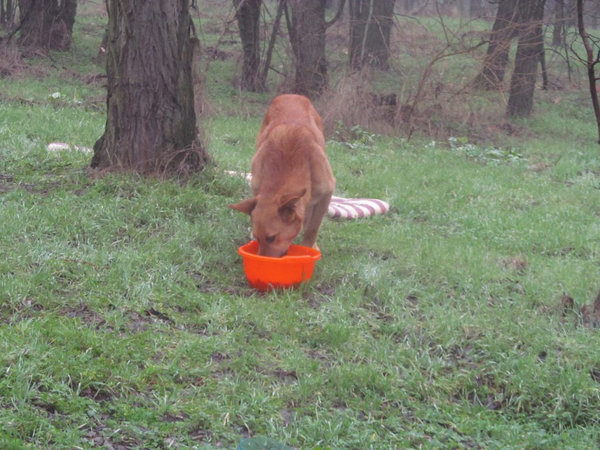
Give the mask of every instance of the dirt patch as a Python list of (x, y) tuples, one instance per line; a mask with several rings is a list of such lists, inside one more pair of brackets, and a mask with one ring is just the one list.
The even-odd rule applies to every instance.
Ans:
[(146, 316), (151, 318), (165, 323), (169, 325), (175, 325), (175, 322), (166, 314), (157, 310), (154, 308), (150, 308), (145, 311)]
[[(198, 272), (194, 272), (189, 274), (194, 280), (196, 287), (201, 293), (210, 294), (225, 294), (243, 297), (249, 297), (254, 295), (259, 292), (251, 288), (250, 288), (245, 278), (239, 278), (234, 283), (228, 284), (208, 278), (205, 274)], [(229, 266), (222, 265), (223, 272), (224, 271), (232, 269)]]
[(33, 185), (14, 182), (14, 178), (9, 175), (0, 174), (0, 195), (19, 189), (24, 189), (29, 192), (33, 192)]
[(260, 373), (270, 377), (274, 377), (277, 381), (283, 385), (288, 385), (293, 384), (297, 382), (298, 378), (297, 372), (293, 369), (290, 370), (277, 367), (272, 369), (268, 368), (263, 368), (258, 370)]
[(297, 372), (294, 370), (287, 370), (279, 368), (273, 369), (273, 374), (281, 383), (286, 384), (292, 384), (297, 382), (298, 378)]
[(79, 318), (83, 323), (92, 328), (99, 329), (105, 326), (106, 322), (103, 316), (99, 313), (93, 310), (86, 304), (80, 301), (79, 305), (77, 307), (63, 310), (63, 315), (73, 318)]
[(368, 74), (361, 73), (346, 77), (322, 96), (318, 106), (322, 116), (326, 136), (331, 136), (335, 133), (338, 139), (352, 139), (353, 136), (345, 136), (358, 126), (364, 129), (385, 134), (391, 134), (396, 124), (397, 113), (401, 108), (397, 94), (392, 92), (384, 93), (375, 92), (367, 87), (371, 84), (365, 81), (365, 76), (368, 80)]
[(166, 413), (159, 419), (163, 422), (172, 423), (181, 422), (185, 421), (189, 419), (188, 415), (184, 413), (180, 414), (176, 414)]
[[(54, 190), (64, 186), (64, 180), (53, 180), (49, 174), (47, 180), (41, 181), (37, 184), (26, 183), (20, 182), (16, 182), (12, 176), (8, 175), (0, 174), (0, 195), (18, 190), (23, 190), (31, 194), (36, 194), (47, 195)], [(0, 95), (0, 102), (3, 101), (1, 94)]]
[(54, 415), (58, 413), (56, 404), (52, 402), (45, 402), (39, 398), (37, 399), (32, 400), (32, 405), (36, 407), (46, 411), (49, 415)]
[(491, 374), (478, 374), (474, 380), (474, 387), (466, 392), (459, 393), (455, 395), (455, 400), (460, 401), (465, 400), (474, 405), (479, 405), (483, 406), (489, 410), (499, 410), (503, 408), (507, 400), (506, 392), (507, 390), (505, 385), (497, 381), (495, 376)]
[(192, 429), (189, 434), (191, 439), (196, 442), (202, 442), (207, 443), (212, 441), (213, 439), (213, 433), (210, 431), (203, 428), (198, 427), (193, 429)]
[(105, 423), (110, 417), (105, 414), (101, 414), (91, 419), (85, 429), (84, 439), (93, 447), (104, 448), (119, 450), (125, 450), (133, 448), (142, 448), (142, 443), (134, 437), (126, 435), (122, 431), (118, 435), (119, 439), (117, 442), (114, 438), (116, 435), (112, 429), (105, 425)]
[(36, 301), (35, 299), (25, 298), (16, 304), (6, 303), (0, 307), (0, 310), (3, 314), (6, 310), (6, 317), (1, 319), (3, 323), (17, 322), (35, 317), (39, 313), (44, 310), (44, 306)]
[(146, 331), (150, 322), (148, 318), (143, 316), (135, 311), (130, 311), (122, 314), (128, 319), (126, 323), (120, 331), (124, 332), (135, 333)]
[(232, 57), (234, 55), (230, 52), (228, 52), (218, 49), (220, 48), (209, 46), (204, 49), (207, 58), (214, 60), (217, 60), (224, 61)]
[(20, 52), (15, 45), (0, 45), (0, 78), (7, 77), (12, 77), (24, 74), (27, 71), (28, 67), (23, 60)]
[(88, 398), (100, 403), (109, 401), (113, 399), (114, 397), (113, 393), (104, 389), (100, 389), (93, 386), (88, 386), (80, 391), (80, 397)]

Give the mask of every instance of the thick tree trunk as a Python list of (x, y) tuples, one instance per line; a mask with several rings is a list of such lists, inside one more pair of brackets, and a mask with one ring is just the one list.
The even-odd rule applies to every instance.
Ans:
[(325, 0), (288, 0), (291, 7), (291, 15), (286, 7), (286, 13), (289, 35), (295, 58), (295, 92), (313, 98), (320, 96), (328, 85), (327, 64), (325, 53), (325, 35), (326, 31), (325, 12)]
[(201, 169), (207, 163), (207, 154), (198, 141), (191, 67), (194, 48), (199, 43), (192, 36), (192, 25), (188, 0), (165, 0), (161, 1), (133, 0), (110, 0), (109, 7), (107, 58), (107, 120), (104, 135), (95, 143), (92, 167), (110, 170), (131, 170), (143, 173), (188, 172)]
[(537, 66), (541, 58), (543, 50), (543, 17), (545, 0), (528, 0), (523, 5), (523, 29), (518, 44), (514, 70), (511, 80), (509, 100), (506, 113), (510, 117), (526, 117), (530, 115), (533, 108), (533, 98), (537, 73)]
[(73, 25), (75, 20), (77, 0), (19, 0), (19, 7), (21, 16), (20, 33), (18, 42), (21, 47), (32, 49), (57, 50), (67, 50), (71, 47)]
[(243, 51), (243, 64), (240, 85), (241, 89), (252, 91), (260, 91), (264, 90), (264, 85), (261, 85), (260, 68), (260, 31), (259, 26), (261, 6), (262, 0), (233, 0), (234, 7), (236, 8), (236, 15)]
[(358, 70), (365, 64), (378, 69), (389, 70), (390, 40), (391, 29), (393, 25), (395, 0), (349, 0), (350, 26), (349, 63), (351, 68)]
[(484, 89), (497, 89), (502, 86), (509, 57), (509, 52), (512, 39), (517, 35), (520, 20), (518, 2), (527, 0), (500, 0), (487, 51), (482, 70), (476, 78), (474, 84), (478, 87)]

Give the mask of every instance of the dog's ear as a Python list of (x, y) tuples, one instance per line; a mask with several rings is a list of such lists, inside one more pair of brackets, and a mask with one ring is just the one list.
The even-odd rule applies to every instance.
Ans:
[(256, 196), (242, 201), (238, 203), (229, 205), (230, 208), (234, 209), (246, 214), (250, 215), (255, 207), (257, 202)]
[(280, 205), (278, 211), (283, 220), (287, 222), (291, 222), (296, 216), (296, 205), (299, 199), (304, 196), (307, 190), (305, 188), (300, 191), (294, 193), (283, 195), (280, 200)]

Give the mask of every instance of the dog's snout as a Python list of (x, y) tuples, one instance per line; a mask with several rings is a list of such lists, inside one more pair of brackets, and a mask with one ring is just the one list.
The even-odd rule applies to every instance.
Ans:
[(277, 258), (285, 256), (287, 252), (287, 249), (279, 250), (281, 249), (270, 248), (259, 243), (259, 247), (258, 254), (260, 256), (274, 257)]

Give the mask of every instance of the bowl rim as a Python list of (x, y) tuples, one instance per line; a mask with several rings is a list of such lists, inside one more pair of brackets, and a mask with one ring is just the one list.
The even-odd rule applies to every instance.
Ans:
[(318, 250), (313, 248), (295, 244), (291, 244), (290, 247), (301, 248), (307, 250), (307, 254), (290, 256), (291, 255), (285, 255), (281, 257), (271, 257), (249, 252), (247, 248), (255, 244), (256, 240), (252, 240), (238, 248), (238, 254), (244, 258), (248, 258), (257, 261), (261, 261), (276, 262), (285, 264), (316, 261), (321, 259), (321, 252)]

